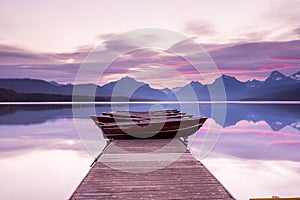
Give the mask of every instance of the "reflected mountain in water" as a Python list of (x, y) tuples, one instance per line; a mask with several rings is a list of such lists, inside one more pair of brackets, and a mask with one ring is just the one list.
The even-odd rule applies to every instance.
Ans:
[[(294, 105), (288, 104), (248, 104), (227, 104), (227, 109), (225, 122), (223, 127), (226, 127), (234, 125), (240, 121), (243, 120), (254, 122), (265, 121), (270, 127), (273, 131), (278, 131), (287, 126), (291, 126), (296, 129), (300, 130), (299, 124), (300, 122), (300, 105), (298, 104)], [(215, 121), (218, 123), (218, 120)]]
[(72, 109), (71, 105), (1, 105), (0, 108), (0, 125), (26, 125), (43, 123), (49, 120), (65, 118), (72, 118)]
[[(300, 104), (227, 104), (226, 118), (223, 127), (233, 126), (240, 121), (244, 120), (254, 122), (265, 121), (270, 126), (272, 130), (277, 131), (287, 126), (290, 126), (300, 131)], [(73, 118), (72, 109), (72, 105), (0, 105), (0, 125), (24, 125), (44, 123), (49, 120), (53, 120), (67, 118)], [(88, 105), (79, 105), (77, 109), (81, 109), (83, 114), (78, 117), (87, 118), (93, 114), (93, 108)], [(211, 104), (202, 104), (201, 115), (211, 117)], [(108, 104), (106, 105), (96, 106), (96, 111), (98, 114), (102, 112), (110, 111), (112, 107)], [(146, 104), (144, 105), (134, 105), (136, 110), (148, 110), (151, 104)], [(167, 109), (173, 108), (180, 109), (180, 105), (165, 105)], [(221, 124), (219, 119), (213, 119), (219, 124)], [(120, 105), (120, 110), (126, 108)]]

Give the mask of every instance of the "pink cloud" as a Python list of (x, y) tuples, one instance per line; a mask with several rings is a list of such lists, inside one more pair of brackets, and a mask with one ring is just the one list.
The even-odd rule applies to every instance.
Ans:
[(269, 57), (265, 58), (268, 60), (281, 61), (295, 61), (293, 60), (297, 61), (300, 60), (300, 55), (299, 57), (295, 56), (297, 57), (282, 56), (284, 57)]
[[(201, 73), (211, 74), (206, 82), (212, 82), (220, 73), (235, 77), (241, 81), (245, 81), (254, 78), (260, 80), (266, 79), (271, 71), (277, 70), (283, 72), (288, 75), (299, 71), (300, 61), (300, 56), (295, 56), (295, 52), (300, 52), (300, 41), (295, 40), (286, 42), (270, 42), (250, 43), (227, 45), (220, 45), (221, 47), (207, 52), (211, 55), (219, 70), (211, 69), (209, 60), (201, 60), (203, 56), (187, 51), (192, 48), (189, 44), (182, 43), (178, 48), (184, 53), (192, 54), (190, 63), (186, 61), (181, 57), (168, 52), (148, 49), (141, 49), (130, 53), (130, 54), (121, 56), (111, 64), (109, 68), (105, 71), (104, 76), (109, 76), (115, 74), (126, 74), (130, 68), (145, 64), (159, 64), (174, 68), (178, 72), (190, 80), (202, 81), (200, 73), (197, 77), (198, 71), (191, 65), (196, 65), (201, 68)], [(57, 53), (37, 53), (16, 47), (0, 45), (0, 57), (2, 60), (0, 67), (2, 72), (1, 77), (20, 77), (39, 78), (47, 80), (55, 80), (63, 83), (73, 80), (81, 63), (92, 48), (88, 47), (78, 49), (73, 52)], [(107, 54), (116, 53), (118, 50), (133, 46), (127, 41), (123, 41), (114, 40), (105, 42), (106, 48), (99, 53), (105, 58)], [(28, 66), (32, 70), (26, 70), (21, 66)], [(99, 66), (105, 65), (104, 60)]]
[(280, 146), (284, 145), (285, 147), (285, 145), (292, 146), (299, 146), (300, 148), (300, 141), (280, 141), (276, 142), (271, 142), (267, 144), (272, 146), (273, 145), (280, 145)]
[(200, 64), (211, 64), (211, 62), (198, 61), (195, 61), (191, 62), (166, 62), (161, 64), (172, 67), (175, 67), (188, 66)]
[[(293, 133), (284, 132), (268, 130), (256, 129), (254, 129), (255, 125), (252, 125), (250, 129), (244, 127), (236, 128), (230, 128), (230, 127), (222, 129), (222, 134), (231, 135), (244, 135), (248, 134), (252, 135), (256, 135), (256, 137), (266, 138), (275, 139), (300, 139), (300, 135)], [(201, 133), (206, 133), (209, 129), (204, 127), (198, 132)]]

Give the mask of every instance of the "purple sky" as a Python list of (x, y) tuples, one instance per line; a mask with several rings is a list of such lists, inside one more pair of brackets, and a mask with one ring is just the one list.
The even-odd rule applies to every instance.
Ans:
[[(268, 0), (261, 1), (257, 0), (246, 3), (238, 0), (218, 1), (179, 0), (175, 2), (170, 0), (162, 1), (155, 0), (151, 1), (129, 0), (125, 3), (116, 0), (108, 1), (100, 1), (62, 0), (44, 1), (30, 0), (26, 1), (16, 0), (1, 1), (0, 16), (0, 62), (1, 78), (13, 77), (22, 78), (35, 78), (64, 83), (74, 82), (79, 67), (91, 50), (99, 45), (103, 45), (102, 54), (104, 61), (106, 56), (117, 52), (121, 49), (134, 45), (127, 41), (116, 40), (106, 40), (112, 36), (135, 29), (152, 27), (157, 28), (169, 29), (185, 35), (204, 47), (214, 61), (221, 73), (237, 77), (240, 80), (256, 79), (263, 80), (268, 76), (271, 71), (278, 70), (287, 75), (290, 75), (300, 70), (300, 33), (299, 14), (300, 1)], [(141, 49), (126, 55), (120, 55), (102, 77), (99, 84), (117, 80), (126, 74), (157, 87), (174, 87), (183, 85), (185, 81), (179, 81), (175, 78), (180, 76), (186, 81), (198, 80), (203, 82), (202, 78), (186, 61), (170, 53), (149, 49)], [(217, 75), (206, 64), (197, 53), (191, 51), (189, 44), (184, 42), (179, 42), (168, 49), (180, 48), (182, 55), (193, 55), (192, 63), (201, 64), (203, 72), (209, 74), (208, 82), (213, 81)], [(147, 40), (152, 42), (160, 39), (148, 34)], [(88, 75), (86, 82), (89, 82)]]

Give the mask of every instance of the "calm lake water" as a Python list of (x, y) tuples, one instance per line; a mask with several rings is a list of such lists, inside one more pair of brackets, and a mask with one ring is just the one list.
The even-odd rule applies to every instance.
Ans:
[[(71, 106), (65, 105), (0, 105), (0, 199), (68, 199), (72, 193), (86, 174), (95, 156), (102, 150), (106, 143), (99, 130), (88, 117), (93, 113), (90, 106), (77, 106), (83, 110), (81, 115), (76, 115), (75, 124)], [(207, 131), (213, 127), (222, 131), (220, 138), (214, 148), (206, 157), (200, 159), (204, 164), (227, 189), (238, 199), (248, 199), (252, 197), (270, 197), (275, 194), (281, 197), (292, 196), (300, 196), (299, 184), (300, 172), (300, 104), (227, 104), (225, 122), (211, 114), (211, 104), (201, 104), (200, 114), (210, 118), (203, 127), (188, 140), (188, 145), (194, 156), (199, 158), (201, 146), (206, 137)], [(129, 108), (133, 110), (148, 110), (152, 105), (148, 104), (134, 104)], [(110, 105), (100, 105), (95, 108), (97, 113), (111, 110)], [(175, 104), (166, 104), (162, 106), (168, 109), (181, 107)], [(126, 108), (119, 104), (120, 111)]]

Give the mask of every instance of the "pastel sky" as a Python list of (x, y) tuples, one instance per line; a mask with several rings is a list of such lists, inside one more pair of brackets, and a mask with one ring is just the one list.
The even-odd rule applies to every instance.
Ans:
[[(73, 83), (77, 72), (81, 64), (92, 49), (100, 45), (105, 47), (102, 53), (103, 57), (114, 53), (125, 46), (131, 46), (130, 42), (111, 40), (111, 37), (131, 30), (143, 28), (155, 28), (168, 29), (182, 34), (203, 46), (216, 64), (220, 73), (236, 77), (240, 80), (256, 79), (263, 80), (268, 76), (271, 71), (278, 70), (288, 76), (300, 70), (300, 34), (299, 13), (300, 1), (292, 0), (254, 0), (250, 2), (235, 0), (220, 1), (216, 0), (207, 1), (203, 0), (151, 0), (128, 0), (124, 1), (114, 0), (107, 1), (99, 0), (54, 0), (50, 1), (38, 0), (13, 0), (7, 1), (1, 0), (0, 13), (0, 67), (1, 73), (0, 78), (34, 78), (65, 83)], [(203, 73), (209, 74), (208, 79), (204, 81), (202, 77), (192, 69), (191, 63), (187, 63), (173, 55), (149, 49), (143, 49), (131, 54), (125, 58), (121, 55), (116, 59), (115, 66), (106, 71), (99, 84), (117, 80), (126, 74), (132, 76), (138, 80), (150, 83), (154, 85), (167, 79), (165, 86), (176, 87), (193, 80), (212, 82), (218, 75), (207, 67), (203, 67)], [(198, 63), (204, 62), (195, 53), (190, 51), (189, 44), (182, 41), (170, 47), (170, 49), (180, 46), (183, 54), (193, 54), (193, 62)], [(181, 76), (184, 81), (176, 81), (176, 76)], [(153, 41), (153, 37), (148, 37), (148, 41)], [(88, 75), (86, 82), (90, 82)], [(169, 71), (173, 72), (170, 76)]]

